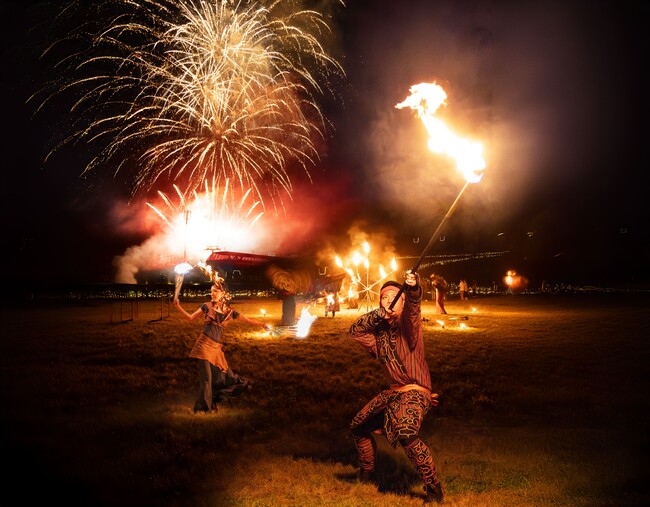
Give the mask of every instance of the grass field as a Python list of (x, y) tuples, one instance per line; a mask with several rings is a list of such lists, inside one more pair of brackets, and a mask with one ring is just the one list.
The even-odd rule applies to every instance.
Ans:
[[(158, 300), (131, 303), (106, 301), (46, 301), (4, 306), (2, 310), (1, 376), (3, 484), (0, 505), (67, 504), (97, 506), (421, 506), (423, 495), (421, 483), (402, 452), (379, 440), (378, 487), (355, 482), (356, 456), (347, 425), (358, 409), (384, 386), (377, 364), (346, 336), (350, 324), (361, 312), (344, 309), (334, 317), (324, 317), (323, 305), (310, 308), (318, 316), (307, 338), (275, 337), (241, 323), (227, 329), (226, 357), (235, 371), (255, 382), (253, 391), (220, 407), (218, 414), (194, 414), (192, 409), (196, 391), (196, 365), (186, 357), (201, 327)], [(426, 417), (421, 435), (431, 448), (445, 492), (445, 506), (649, 506), (649, 334), (646, 327), (650, 294), (640, 292), (560, 295), (503, 295), (448, 302), (443, 328), (430, 301), (423, 308), (428, 361), (441, 404)], [(281, 321), (279, 300), (234, 301), (237, 310), (275, 325)], [(188, 311), (199, 306), (199, 300), (183, 302)]]

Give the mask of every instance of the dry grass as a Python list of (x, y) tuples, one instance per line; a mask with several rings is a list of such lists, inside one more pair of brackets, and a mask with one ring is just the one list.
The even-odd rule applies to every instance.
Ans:
[[(384, 386), (376, 364), (347, 336), (347, 328), (360, 311), (344, 310), (334, 318), (324, 318), (322, 305), (308, 338), (272, 337), (242, 323), (228, 328), (227, 356), (234, 370), (256, 382), (253, 391), (210, 415), (192, 413), (196, 385), (195, 364), (186, 356), (199, 330), (199, 322), (189, 322), (156, 301), (140, 302), (134, 321), (115, 323), (130, 315), (130, 304), (104, 302), (53, 302), (3, 308), (0, 364), (2, 379), (2, 454), (5, 465), (2, 505), (61, 501), (78, 505), (233, 506), (368, 506), (421, 505), (421, 484), (401, 450), (394, 451), (382, 440), (379, 446), (379, 488), (354, 481), (356, 460), (347, 424), (364, 402)], [(650, 298), (646, 293), (497, 296), (449, 302), (444, 329), (437, 322), (430, 302), (424, 306), (428, 360), (442, 404), (426, 418), (422, 434), (432, 449), (446, 493), (446, 506), (638, 506), (650, 504), (648, 449), (648, 342), (645, 319)], [(245, 314), (260, 318), (260, 308), (266, 308), (268, 323), (280, 323), (279, 301), (241, 301), (235, 306)], [(185, 303), (188, 309), (198, 306), (197, 301)]]

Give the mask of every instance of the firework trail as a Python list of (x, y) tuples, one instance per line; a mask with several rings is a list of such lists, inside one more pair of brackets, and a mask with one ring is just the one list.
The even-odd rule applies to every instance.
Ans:
[[(84, 169), (84, 175), (105, 165), (131, 179), (132, 193), (151, 190), (158, 180), (175, 181), (187, 197), (209, 181), (221, 185), (226, 179), (243, 189), (251, 188), (264, 207), (264, 198), (292, 193), (292, 184), (286, 167), (294, 161), (309, 175), (309, 167), (318, 160), (316, 140), (324, 136), (329, 125), (315, 99), (331, 87), (333, 78), (345, 74), (336, 60), (328, 55), (318, 39), (330, 30), (322, 15), (315, 11), (299, 9), (290, 13), (280, 12), (288, 2), (269, 2), (269, 8), (253, 1), (200, 0), (102, 0), (85, 4), (74, 2), (60, 13), (59, 20), (68, 20), (76, 10), (91, 9), (89, 21), (73, 28), (69, 36), (52, 44), (44, 53), (55, 59), (59, 77), (30, 98), (40, 110), (54, 98), (73, 96), (74, 123), (71, 134), (55, 146), (50, 155), (67, 144), (98, 142), (98, 150)], [(70, 51), (70, 42), (89, 41), (87, 48), (79, 52)]]

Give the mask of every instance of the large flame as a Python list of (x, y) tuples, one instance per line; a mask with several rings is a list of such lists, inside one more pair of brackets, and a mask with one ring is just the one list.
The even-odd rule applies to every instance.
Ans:
[(311, 314), (308, 307), (304, 307), (302, 311), (296, 327), (296, 337), (300, 338), (304, 338), (308, 336), (312, 324), (317, 318), (317, 316)]
[(428, 146), (431, 151), (449, 156), (455, 160), (457, 168), (463, 175), (467, 183), (477, 183), (481, 180), (483, 171), (486, 167), (486, 163), (482, 156), (483, 148), (482, 144), (462, 138), (451, 132), (444, 122), (435, 116), (436, 112), (441, 105), (445, 104), (447, 95), (443, 88), (434, 82), (417, 84), (410, 87), (411, 94), (402, 102), (394, 106), (399, 109), (407, 107), (416, 110), (420, 118), (424, 124), (430, 136)]

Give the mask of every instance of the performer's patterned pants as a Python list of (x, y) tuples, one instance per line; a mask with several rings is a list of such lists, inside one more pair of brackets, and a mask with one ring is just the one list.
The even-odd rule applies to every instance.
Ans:
[(405, 441), (399, 440), (407, 456), (426, 485), (432, 486), (438, 482), (435, 466), (431, 453), (428, 447), (421, 439), (417, 437), (410, 441)]
[(438, 482), (435, 465), (430, 450), (418, 435), (423, 418), (431, 406), (427, 398), (417, 391), (409, 391), (397, 393), (393, 391), (383, 391), (366, 405), (353, 419), (351, 426), (354, 442), (357, 450), (360, 468), (365, 472), (371, 472), (375, 471), (376, 445), (372, 433), (382, 432), (393, 446), (398, 442), (403, 448), (408, 458), (427, 486), (432, 486)]

